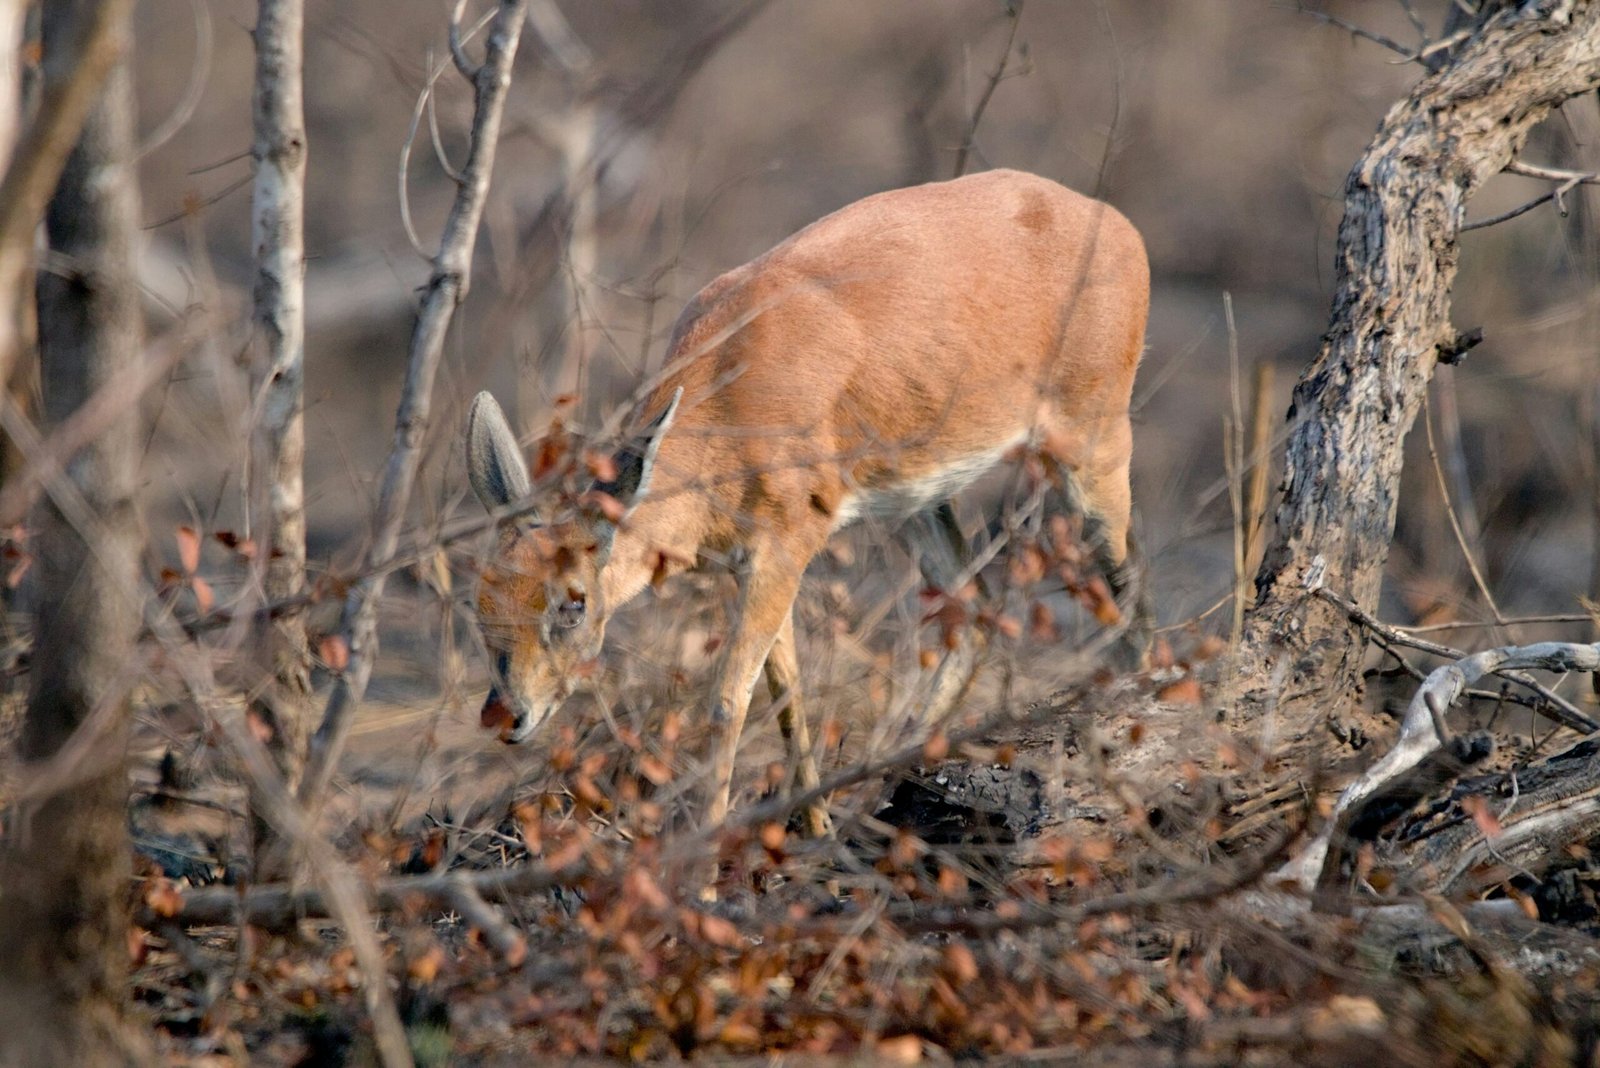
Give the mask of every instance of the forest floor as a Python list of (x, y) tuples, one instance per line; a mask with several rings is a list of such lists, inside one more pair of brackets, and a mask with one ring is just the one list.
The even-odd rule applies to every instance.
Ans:
[[(983, 1059), (1117, 1065), (1592, 1064), (1600, 1010), (1600, 914), (1588, 906), (1595, 873), (1583, 849), (1572, 850), (1559, 907), (1527, 880), (1508, 879), (1491, 908), (1411, 892), (1368, 864), (1359, 908), (1320, 913), (1273, 882), (1312, 812), (1326, 809), (1338, 771), (1309, 775), (1222, 731), (1187, 663), (1146, 678), (1089, 679), (1024, 709), (877, 759), (869, 773), (851, 727), (824, 733), (824, 775), (849, 779), (830, 796), (836, 838), (814, 843), (784, 827), (782, 806), (754, 785), (722, 834), (707, 838), (691, 828), (703, 733), (671, 709), (633, 723), (580, 716), (537, 753), (486, 743), (460, 708), (420, 699), (401, 679), (363, 710), (330, 823), (343, 860), (367, 881), (454, 872), (476, 880), (531, 867), (550, 874), (549, 885), (457, 906), (428, 892), (379, 911), (372, 921), (387, 961), (384, 977), (419, 1064), (593, 1063), (688, 1058), (726, 1063), (887, 1064)], [(136, 941), (135, 1000), (173, 1063), (373, 1064), (367, 975), (338, 927), (321, 918), (181, 927), (182, 910), (209, 882), (237, 875), (242, 789), (191, 752), (186, 790), (161, 786), (159, 759), (184, 729), (145, 719), (133, 823), (141, 850), (140, 915), (161, 917)], [(753, 770), (779, 755), (768, 721), (743, 760)], [(717, 901), (699, 900), (712, 856), (718, 860)]]

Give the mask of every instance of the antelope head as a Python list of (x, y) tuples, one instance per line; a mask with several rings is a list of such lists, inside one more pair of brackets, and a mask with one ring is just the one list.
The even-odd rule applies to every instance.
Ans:
[[(478, 601), (480, 628), (493, 665), (493, 681), (481, 713), (481, 723), (509, 744), (527, 740), (592, 671), (602, 647), (608, 616), (603, 577), (621, 520), (609, 519), (603, 510), (593, 510), (543, 526), (524, 516), (509, 516), (498, 524), (495, 549), (482, 575)], [(499, 404), (484, 391), (472, 403), (467, 430), (467, 469), (473, 490), (490, 513), (528, 500), (533, 488), (528, 469)], [(626, 514), (647, 492), (658, 449), (676, 411), (681, 389), (657, 418), (615, 457), (616, 479), (592, 487), (616, 499)]]

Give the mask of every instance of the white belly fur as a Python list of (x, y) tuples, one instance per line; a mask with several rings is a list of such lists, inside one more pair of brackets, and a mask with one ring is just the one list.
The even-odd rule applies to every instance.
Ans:
[(954, 495), (969, 486), (989, 470), (1027, 437), (1023, 434), (996, 447), (957, 458), (945, 466), (902, 482), (866, 489), (859, 489), (843, 498), (832, 529), (836, 531), (863, 517), (890, 522), (898, 522)]

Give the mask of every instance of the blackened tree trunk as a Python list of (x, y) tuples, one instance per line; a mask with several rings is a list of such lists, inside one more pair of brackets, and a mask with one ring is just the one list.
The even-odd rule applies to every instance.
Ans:
[[(140, 613), (135, 586), (140, 530), (134, 498), (138, 449), (137, 416), (131, 409), (74, 459), (35, 516), (35, 639), (28, 710), (18, 746), (35, 771), (50, 766), (56, 790), (13, 813), (0, 856), (0, 1061), (8, 1065), (111, 1065), (149, 1062), (143, 1040), (124, 1021), (130, 865), (126, 825), (126, 743)], [(47, 421), (59, 422), (139, 355), (142, 324), (132, 270), (138, 218), (131, 144), (131, 85), (124, 66), (112, 76), (85, 124), (45, 215), (50, 244), (67, 268), (60, 274), (41, 274), (38, 285), (42, 384)], [(101, 6), (91, 0), (50, 0), (43, 10), (47, 77), (72, 74), (49, 62), (72, 44)], [(127, 7), (116, 29), (126, 54)]]
[(1600, 86), (1600, 3), (1589, 0), (1532, 0), (1498, 8), (1389, 114), (1347, 180), (1337, 253), (1337, 286), (1328, 330), (1318, 354), (1295, 387), (1277, 527), (1257, 578), (1258, 600), (1249, 617), (1239, 665), (1245, 690), (1234, 711), (1241, 726), (1269, 706), (1278, 708), (1282, 728), (1305, 737), (1317, 732), (1341, 697), (1359, 693), (1364, 636), (1337, 609), (1311, 592), (1322, 585), (1371, 610), (1375, 605), (1394, 528), (1404, 438), (1414, 422), (1436, 362), (1461, 350), (1463, 341), (1450, 319), (1450, 299), (1466, 208), (1474, 193), (1513, 159), (1534, 127), (1567, 99)]

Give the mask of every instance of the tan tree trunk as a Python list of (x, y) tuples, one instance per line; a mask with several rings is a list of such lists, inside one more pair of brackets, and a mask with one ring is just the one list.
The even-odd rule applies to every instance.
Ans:
[[(126, 744), (140, 607), (135, 601), (140, 531), (134, 498), (138, 455), (137, 412), (131, 408), (68, 465), (67, 476), (35, 515), (35, 636), (28, 710), (19, 742), (20, 755), (37, 767), (85, 731), (94, 739), (65, 787), (11, 815), (0, 866), (0, 1062), (9, 1065), (109, 1065), (147, 1063), (151, 1059), (140, 1035), (124, 1023), (130, 865), (126, 826)], [(91, 110), (45, 215), (51, 248), (75, 267), (69, 275), (43, 274), (38, 284), (42, 381), (46, 419), (57, 424), (139, 356), (142, 326), (133, 269), (138, 209), (132, 154), (131, 82), (120, 66)], [(88, 0), (49, 0), (43, 19), (46, 78), (71, 76), (64, 59), (101, 6)], [(114, 30), (125, 51), (129, 28), (125, 5)]]
[(1340, 698), (1359, 693), (1364, 637), (1341, 613), (1309, 591), (1323, 585), (1370, 609), (1376, 603), (1394, 525), (1403, 446), (1437, 361), (1463, 346), (1450, 318), (1450, 294), (1458, 261), (1458, 236), (1472, 195), (1509, 163), (1533, 128), (1567, 99), (1600, 86), (1600, 4), (1586, 0), (1538, 0), (1489, 14), (1478, 30), (1386, 115), (1369, 147), (1348, 176), (1337, 253), (1337, 284), (1328, 331), (1318, 354), (1295, 386), (1277, 527), (1257, 577), (1258, 600), (1250, 614), (1238, 664), (1245, 686), (1233, 712), (1242, 727), (1268, 707), (1277, 707), (1282, 728), (1306, 738), (1340, 714)]

